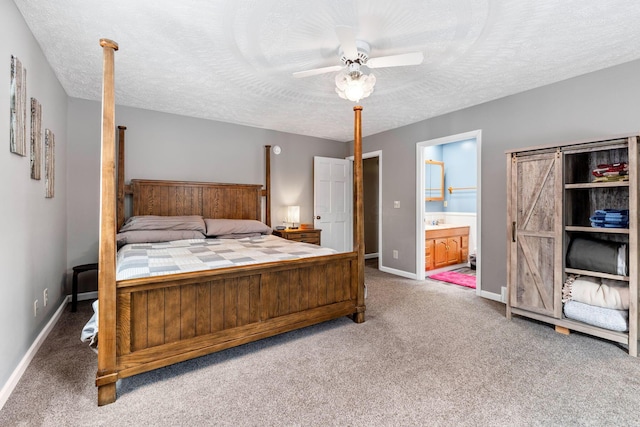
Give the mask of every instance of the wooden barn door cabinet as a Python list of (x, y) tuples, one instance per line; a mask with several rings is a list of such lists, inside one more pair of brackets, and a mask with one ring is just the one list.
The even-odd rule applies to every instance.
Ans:
[[(506, 315), (508, 319), (514, 314), (553, 324), (560, 332), (577, 331), (627, 345), (630, 356), (637, 356), (638, 320), (638, 134), (603, 139), (529, 148), (507, 152), (507, 286)], [(564, 315), (562, 289), (568, 275), (617, 280), (619, 284), (626, 284), (629, 288), (628, 331), (620, 332), (570, 319)], [(567, 264), (567, 255), (571, 242), (577, 238), (626, 244), (628, 250), (627, 275), (572, 268)], [(590, 219), (596, 210), (606, 208), (629, 209), (629, 228), (593, 227)], [(628, 179), (597, 181), (591, 172), (601, 165), (628, 163)]]

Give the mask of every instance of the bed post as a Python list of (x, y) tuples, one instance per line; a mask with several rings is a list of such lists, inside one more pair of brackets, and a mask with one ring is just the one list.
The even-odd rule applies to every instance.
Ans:
[(125, 134), (126, 126), (118, 126), (118, 146), (117, 169), (117, 178), (116, 182), (117, 186), (117, 212), (116, 231), (120, 229), (124, 222), (125, 212), (124, 202), (125, 196), (125, 173), (124, 175), (125, 155), (124, 149), (125, 143)]
[(271, 145), (265, 145), (265, 163), (266, 161), (265, 170), (265, 188), (264, 192), (265, 198), (265, 222), (270, 228), (271, 226), (271, 187), (270, 183), (271, 179), (270, 165)]
[(365, 307), (364, 296), (364, 225), (363, 217), (364, 215), (363, 196), (363, 180), (361, 122), (361, 118), (362, 106), (354, 106), (355, 119), (354, 128), (354, 188), (354, 249), (357, 253), (357, 311), (353, 316), (353, 320), (357, 323), (361, 323), (365, 321), (364, 312)]
[(116, 216), (115, 135), (114, 52), (119, 49), (117, 43), (108, 39), (100, 39), (100, 45), (103, 49), (103, 68), (102, 129), (100, 209), (100, 216), (98, 294), (99, 305), (98, 314), (99, 345), (98, 352), (98, 368), (96, 376), (96, 385), (98, 389), (98, 405), (103, 405), (114, 402), (116, 398), (116, 383), (118, 375), (116, 368), (116, 287), (115, 271), (116, 267)]

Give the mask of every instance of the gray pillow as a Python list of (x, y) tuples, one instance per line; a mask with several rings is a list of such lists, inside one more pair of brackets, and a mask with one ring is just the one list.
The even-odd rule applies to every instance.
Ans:
[(238, 239), (247, 238), (258, 237), (262, 235), (261, 233), (232, 233), (234, 234), (219, 235), (215, 236), (216, 238), (221, 239)]
[(225, 235), (254, 233), (265, 234), (271, 234), (272, 230), (265, 224), (257, 220), (237, 219), (204, 219), (206, 226), (206, 230), (205, 234), (210, 237), (222, 236)]
[(196, 230), (134, 230), (117, 233), (117, 245), (120, 247), (126, 244), (137, 243), (145, 243), (164, 242), (176, 240), (193, 239), (203, 239), (205, 238), (204, 234)]
[(165, 216), (143, 215), (130, 217), (121, 228), (120, 232), (139, 230), (194, 230), (205, 234), (206, 228), (203, 217), (198, 215), (180, 216)]

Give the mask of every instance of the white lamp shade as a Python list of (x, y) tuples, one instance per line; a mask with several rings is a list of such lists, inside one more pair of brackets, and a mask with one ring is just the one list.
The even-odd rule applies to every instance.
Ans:
[(288, 206), (287, 211), (288, 222), (295, 223), (299, 223), (300, 221), (300, 206)]

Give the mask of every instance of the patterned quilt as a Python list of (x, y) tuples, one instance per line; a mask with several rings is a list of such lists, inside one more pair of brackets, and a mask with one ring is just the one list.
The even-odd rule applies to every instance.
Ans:
[(218, 268), (254, 264), (301, 258), (334, 254), (335, 250), (306, 243), (292, 241), (271, 235), (260, 235), (262, 236), (238, 239), (218, 239), (214, 238), (182, 240), (158, 243), (130, 244), (126, 245), (119, 250), (117, 256), (117, 268), (116, 279), (120, 280)]

